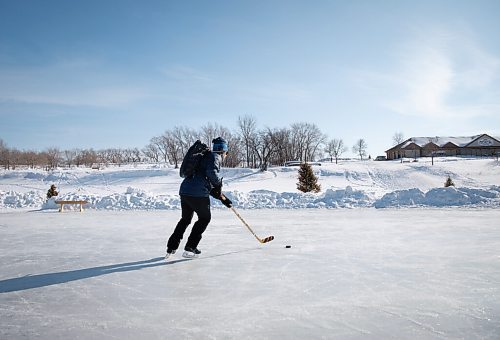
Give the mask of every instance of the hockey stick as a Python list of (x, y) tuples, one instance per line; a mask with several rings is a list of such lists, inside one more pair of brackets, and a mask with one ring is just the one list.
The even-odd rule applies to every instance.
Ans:
[(259, 238), (251, 228), (243, 219), (240, 215), (234, 208), (234, 207), (229, 208), (231, 209), (242, 222), (248, 229), (253, 235), (260, 243), (266, 243), (272, 241), (274, 238), (274, 236), (269, 236), (263, 239)]
[[(231, 206), (230, 208), (236, 215), (240, 220), (248, 229), (253, 235), (260, 243), (266, 243), (272, 241), (274, 238), (274, 236), (269, 236), (263, 239), (259, 238), (247, 223), (240, 215), (235, 209), (235, 208)], [(221, 199), (225, 199), (225, 195), (221, 195)]]

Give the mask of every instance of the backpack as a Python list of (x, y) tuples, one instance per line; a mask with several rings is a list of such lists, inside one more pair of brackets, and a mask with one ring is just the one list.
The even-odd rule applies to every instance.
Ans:
[(183, 178), (188, 178), (194, 176), (200, 165), (202, 159), (210, 150), (208, 146), (199, 140), (197, 140), (188, 150), (183, 159), (180, 169), (180, 176)]

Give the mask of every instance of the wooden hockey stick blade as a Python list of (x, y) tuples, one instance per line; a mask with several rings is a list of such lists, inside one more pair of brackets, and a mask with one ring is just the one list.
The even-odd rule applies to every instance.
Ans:
[(259, 239), (259, 242), (264, 243), (270, 242), (270, 241), (274, 240), (274, 236), (269, 236), (263, 239)]

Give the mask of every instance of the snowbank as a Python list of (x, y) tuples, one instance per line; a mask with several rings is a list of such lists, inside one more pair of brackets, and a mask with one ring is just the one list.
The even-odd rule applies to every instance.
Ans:
[[(419, 206), (426, 207), (474, 206), (493, 207), (500, 207), (500, 186), (492, 186), (489, 190), (468, 188), (434, 188), (425, 193), (416, 188), (405, 190), (399, 190), (388, 193), (378, 200), (363, 191), (354, 189), (349, 186), (344, 189), (336, 190), (328, 189), (323, 193), (313, 194), (282, 192), (282, 193), (266, 190), (255, 190), (247, 193), (236, 191), (225, 191), (225, 195), (233, 201), (235, 207), (246, 209), (276, 209), (331, 208), (345, 208), (368, 207), (382, 208)], [(73, 192), (59, 196), (56, 199), (71, 200), (85, 200), (89, 202), (84, 208), (103, 210), (165, 210), (180, 209), (180, 200), (178, 195), (155, 195), (129, 186), (125, 192), (102, 196), (78, 193)], [(33, 191), (26, 193), (10, 192), (0, 192), (0, 208), (29, 208), (56, 209), (57, 205), (52, 200), (46, 201), (41, 192)], [(220, 202), (212, 199), (212, 205), (217, 208), (224, 208)]]
[[(180, 200), (178, 196), (170, 195), (159, 195), (155, 196), (135, 188), (129, 187), (124, 194), (117, 193), (105, 196), (100, 196), (78, 193), (70, 193), (56, 197), (59, 200), (85, 200), (90, 202), (83, 207), (101, 210), (156, 210), (161, 209), (165, 210), (180, 209)], [(43, 204), (42, 209), (54, 209), (59, 207), (53, 202), (54, 199)], [(0, 202), (1, 200), (1, 193), (0, 195)]]
[(436, 207), (459, 206), (500, 206), (500, 187), (496, 186), (492, 186), (490, 190), (467, 188), (458, 188), (452, 187), (432, 189), (425, 193), (418, 189), (400, 190), (386, 194), (380, 199), (375, 201), (373, 206), (377, 208), (421, 206)]
[(0, 190), (0, 208), (38, 208), (42, 206), (46, 199), (42, 193), (38, 191), (30, 191), (26, 193), (22, 193), (13, 191), (1, 192)]
[[(252, 209), (354, 208), (361, 207), (389, 208), (394, 207), (446, 207), (451, 206), (500, 207), (500, 163), (490, 159), (467, 159), (448, 157), (434, 160), (434, 165), (424, 158), (417, 163), (353, 161), (326, 163), (313, 168), (324, 191), (317, 194), (305, 194), (296, 190), (298, 171), (297, 167), (275, 167), (263, 172), (256, 169), (223, 168), (221, 174), (224, 178), (223, 191), (234, 203), (237, 208)], [(181, 208), (177, 193), (182, 179), (175, 168), (146, 164), (136, 166), (111, 167), (98, 170), (83, 168), (57, 169), (49, 172), (39, 169), (0, 170), (0, 209), (56, 209), (57, 205), (52, 201), (46, 202), (46, 194), (51, 184), (56, 185), (60, 195), (58, 199), (83, 199), (89, 201), (85, 209), (114, 210), (172, 210)], [(457, 187), (442, 188), (448, 175), (452, 178)], [(212, 205), (217, 208), (225, 208), (220, 202), (213, 200)]]

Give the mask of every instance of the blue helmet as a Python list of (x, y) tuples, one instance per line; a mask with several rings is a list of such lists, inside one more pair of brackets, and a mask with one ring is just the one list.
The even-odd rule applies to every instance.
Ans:
[(218, 137), (212, 140), (213, 145), (212, 150), (212, 151), (217, 152), (227, 152), (228, 150), (228, 145), (227, 141), (220, 137)]

